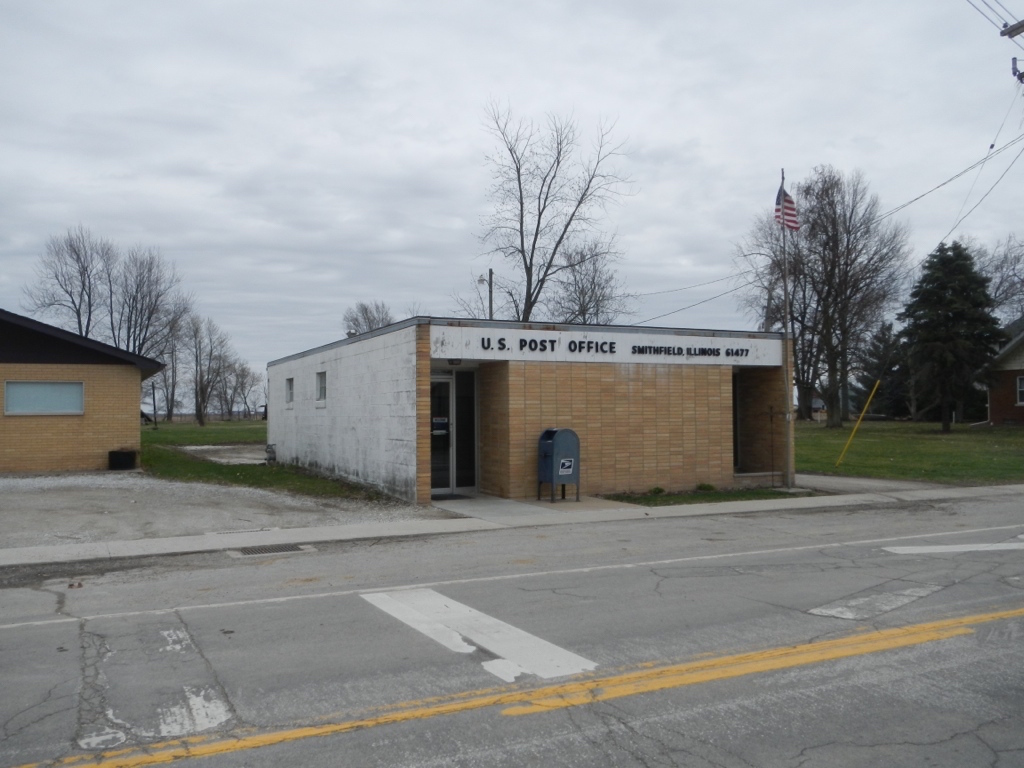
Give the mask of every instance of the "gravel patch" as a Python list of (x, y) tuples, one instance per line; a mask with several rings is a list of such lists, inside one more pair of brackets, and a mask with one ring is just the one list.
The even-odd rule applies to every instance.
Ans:
[(129, 471), (43, 475), (0, 475), (0, 548), (28, 546), (140, 539), (271, 528), (290, 528), (428, 519), (448, 519), (455, 516), (434, 507), (401, 503), (312, 498), (254, 488), (168, 481)]

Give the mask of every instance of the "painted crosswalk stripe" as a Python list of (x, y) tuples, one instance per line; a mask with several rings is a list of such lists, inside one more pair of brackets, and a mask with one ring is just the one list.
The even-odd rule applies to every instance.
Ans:
[(450, 599), (431, 589), (414, 589), (382, 593), (362, 594), (363, 599), (452, 650), (465, 653), (482, 648), (500, 658), (481, 663), (487, 671), (508, 682), (513, 682), (519, 674), (531, 674), (546, 679), (575, 674), (596, 668), (596, 663), (467, 606)]
[(945, 545), (921, 546), (906, 546), (882, 547), (885, 551), (896, 554), (933, 554), (996, 551), (1005, 551), (1024, 550), (1024, 542), (1005, 542), (1001, 543)]
[(866, 620), (903, 606), (942, 589), (939, 585), (923, 585), (922, 586), (891, 592), (884, 592), (838, 601), (807, 611), (815, 615), (854, 620)]

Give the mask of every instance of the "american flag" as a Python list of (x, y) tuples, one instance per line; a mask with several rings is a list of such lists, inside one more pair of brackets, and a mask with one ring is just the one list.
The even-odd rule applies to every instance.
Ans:
[(775, 205), (775, 220), (788, 229), (795, 231), (800, 230), (800, 224), (798, 219), (796, 207), (794, 199), (787, 193), (781, 184), (777, 194)]

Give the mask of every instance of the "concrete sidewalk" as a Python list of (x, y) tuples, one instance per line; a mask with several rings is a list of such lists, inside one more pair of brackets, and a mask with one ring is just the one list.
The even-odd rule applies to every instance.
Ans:
[[(906, 501), (930, 501), (1000, 496), (1018, 496), (1024, 493), (1024, 485), (977, 487), (955, 487), (897, 481), (797, 475), (797, 487), (835, 494), (826, 496), (801, 496), (765, 501), (749, 501), (655, 507), (643, 507), (586, 496), (580, 501), (518, 501), (485, 496), (438, 501), (428, 508), (421, 508), (422, 517), (397, 516), (351, 523), (257, 529), (253, 530), (127, 538), (123, 535), (109, 540), (0, 548), (0, 567), (219, 551), (260, 546), (293, 545), (472, 532), (512, 528), (713, 515), (843, 508)], [(144, 505), (140, 504), (135, 514), (144, 515)]]

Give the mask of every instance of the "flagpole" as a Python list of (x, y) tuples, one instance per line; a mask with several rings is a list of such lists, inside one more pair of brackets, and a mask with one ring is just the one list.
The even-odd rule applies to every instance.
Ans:
[[(793, 458), (792, 387), (790, 375), (790, 306), (788, 282), (789, 278), (788, 259), (786, 249), (786, 237), (785, 210), (780, 222), (782, 233), (783, 295), (783, 363), (782, 368), (784, 399), (784, 426), (785, 432), (784, 487), (791, 490), (794, 481)], [(784, 195), (785, 174), (784, 167), (781, 171), (781, 184), (780, 189)], [(783, 210), (785, 206), (785, 200), (782, 200)]]

